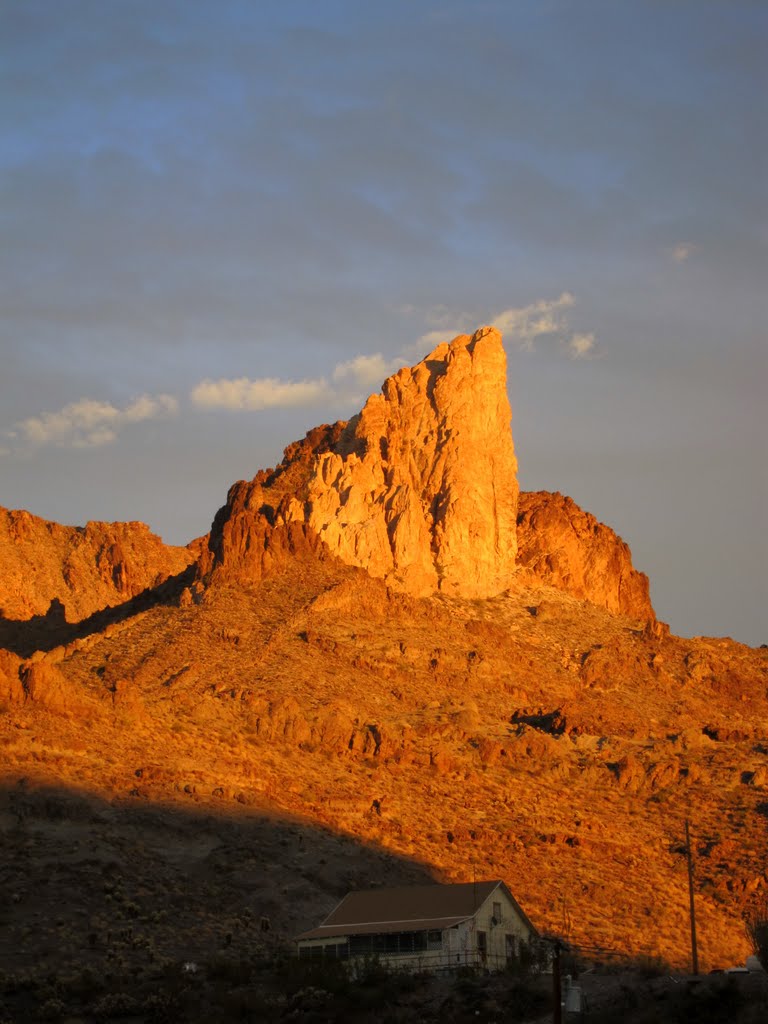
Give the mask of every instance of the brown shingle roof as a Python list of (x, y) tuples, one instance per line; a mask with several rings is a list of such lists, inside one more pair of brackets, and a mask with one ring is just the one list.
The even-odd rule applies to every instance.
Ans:
[(403, 932), (431, 930), (441, 930), (459, 924), (468, 917), (458, 917), (432, 918), (418, 920), (414, 919), (386, 922), (377, 922), (373, 924), (351, 924), (321, 925), (298, 936), (298, 940), (318, 938), (328, 938), (353, 935), (384, 934)]
[(318, 927), (299, 935), (299, 939), (317, 938), (351, 934), (382, 933), (447, 928), (470, 918), (497, 887), (502, 886), (523, 920), (535, 932), (534, 928), (514, 899), (505, 884), (498, 880), (471, 883), (404, 887), (353, 892), (348, 894)]

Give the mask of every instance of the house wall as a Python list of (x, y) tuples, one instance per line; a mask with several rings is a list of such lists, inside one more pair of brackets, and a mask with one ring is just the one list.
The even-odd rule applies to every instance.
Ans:
[[(514, 953), (518, 955), (521, 942), (528, 942), (531, 938), (530, 930), (502, 889), (498, 887), (483, 903), (473, 918), (457, 926), (443, 930), (440, 948), (422, 950), (417, 953), (400, 954), (396, 953), (377, 954), (390, 966), (412, 970), (450, 969), (465, 965), (486, 967), (492, 970), (503, 968), (507, 962), (508, 949), (506, 936), (511, 935), (514, 940)], [(308, 948), (335, 946), (345, 941), (342, 936), (329, 938), (301, 940), (299, 944), (300, 956), (313, 955), (304, 951)], [(484, 933), (486, 938), (485, 957), (481, 952), (478, 941), (478, 933)], [(501, 918), (494, 921), (494, 904), (500, 904)], [(335, 955), (329, 950), (327, 955)]]
[[(507, 956), (506, 935), (513, 935), (515, 952), (519, 952), (520, 942), (528, 942), (531, 937), (530, 931), (500, 886), (483, 903), (471, 921), (467, 923), (468, 935), (467, 940), (470, 948), (478, 952), (477, 932), (484, 932), (486, 936), (487, 963), (489, 967), (501, 967), (506, 962)], [(501, 920), (494, 922), (494, 903), (500, 904)]]

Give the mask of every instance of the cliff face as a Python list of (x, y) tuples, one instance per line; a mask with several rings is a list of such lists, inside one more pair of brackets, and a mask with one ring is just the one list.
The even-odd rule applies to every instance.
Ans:
[(155, 586), (171, 575), (181, 572), (193, 559), (193, 553), (186, 548), (167, 546), (141, 522), (111, 523), (90, 522), (84, 527), (65, 526), (36, 517), (25, 511), (12, 511), (0, 508), (0, 617), (10, 620), (25, 620), (48, 613), (53, 602), (57, 616), (71, 622), (78, 621), (107, 606), (122, 603), (147, 588)]
[(167, 547), (141, 523), (90, 523), (84, 528), (63, 527), (21, 512), (0, 511), (0, 616), (19, 621), (52, 612), (73, 622), (109, 605), (119, 604), (197, 561), (201, 579), (225, 578), (256, 582), (295, 559), (334, 560), (363, 569), (400, 590), (422, 597), (438, 591), (459, 597), (490, 597), (506, 590), (520, 565), (543, 582), (609, 610), (639, 620), (654, 620), (646, 576), (633, 569), (629, 547), (612, 531), (563, 495), (538, 492), (519, 495), (506, 385), (506, 359), (499, 332), (487, 327), (440, 345), (422, 361), (391, 376), (352, 420), (318, 427), (287, 448), (280, 466), (230, 488), (226, 505), (218, 511), (209, 536), (182, 549)]
[(506, 359), (499, 332), (484, 327), (471, 336), (463, 335), (437, 347), (425, 360), (386, 379), (380, 394), (371, 396), (360, 414), (347, 423), (312, 431), (303, 444), (287, 450), (285, 461), (273, 474), (260, 474), (251, 484), (236, 484), (214, 524), (204, 573), (222, 568), (259, 577), (281, 552), (319, 549), (411, 593), (425, 595), (438, 590), (466, 598), (496, 595), (506, 587), (514, 570), (516, 548), (517, 468), (510, 427), (511, 413), (506, 391)]
[(557, 492), (521, 492), (517, 520), (518, 564), (527, 568), (545, 583), (618, 614), (639, 620), (656, 620), (650, 599), (648, 578), (633, 568), (629, 546), (613, 531), (583, 510), (570, 498)]
[[(95, 524), (73, 530), (21, 513), (0, 512), (0, 744), (7, 783), (0, 803), (17, 815), (14, 891), (19, 893), (5, 946), (21, 959), (29, 931), (53, 920), (44, 967), (73, 950), (102, 972), (114, 969), (115, 947), (146, 969), (146, 947), (114, 944), (115, 896), (102, 885), (106, 862), (133, 879), (131, 918), (167, 962), (204, 959), (238, 934), (237, 957), (258, 955), (263, 933), (247, 927), (248, 914), (266, 915), (282, 939), (306, 928), (307, 898), (333, 906), (347, 890), (381, 883), (381, 868), (364, 869), (366, 850), (386, 851), (390, 871), (428, 868), (444, 880), (467, 880), (480, 863), (509, 882), (540, 929), (560, 933), (566, 904), (574, 945), (660, 955), (683, 967), (687, 949), (679, 925), (688, 896), (682, 835), (689, 819), (697, 845), (700, 947), (707, 969), (745, 956), (744, 910), (765, 888), (765, 811), (768, 792), (768, 655), (725, 640), (683, 640), (654, 625), (646, 578), (633, 569), (627, 544), (568, 498), (544, 492), (518, 495), (501, 339), (484, 329), (437, 348), (425, 361), (396, 373), (350, 422), (318, 427), (287, 448), (281, 465), (232, 487), (208, 537), (183, 549), (167, 548), (141, 524)], [(170, 829), (188, 816), (190, 877), (228, 880), (229, 896), (201, 884), (197, 910), (182, 920), (166, 869), (147, 862), (137, 841), (153, 803)], [(105, 833), (115, 806), (127, 809), (131, 840), (120, 837), (101, 863), (51, 850), (63, 831), (35, 827), (34, 815), (62, 820), (77, 789), (108, 799), (111, 814), (83, 820), (82, 845)], [(199, 579), (182, 591), (186, 578), (133, 602), (126, 599), (195, 559)], [(254, 852), (246, 831), (259, 812), (273, 840)], [(62, 619), (80, 619), (111, 602), (123, 607), (66, 630)], [(224, 827), (233, 829), (232, 873), (220, 850)], [(274, 822), (282, 815), (291, 825), (277, 844)], [(454, 595), (451, 601), (413, 597), (438, 591)], [(93, 926), (81, 927), (84, 892)], [(352, 843), (347, 861), (340, 854), (339, 837)], [(28, 880), (46, 878), (42, 897)], [(283, 888), (297, 898), (272, 898)]]
[(489, 327), (437, 347), (425, 360), (392, 376), (351, 421), (318, 427), (286, 449), (283, 462), (273, 471), (260, 472), (252, 481), (235, 483), (213, 524), (208, 548), (201, 559), (200, 574), (257, 581), (295, 557), (333, 558), (365, 570), (404, 591), (423, 596), (438, 591), (463, 597), (488, 597), (509, 587), (517, 566), (523, 566), (545, 583), (618, 614), (644, 621), (655, 619), (646, 576), (633, 569), (629, 547), (610, 529), (563, 495), (537, 491), (519, 496), (506, 386), (506, 360), (499, 333)]

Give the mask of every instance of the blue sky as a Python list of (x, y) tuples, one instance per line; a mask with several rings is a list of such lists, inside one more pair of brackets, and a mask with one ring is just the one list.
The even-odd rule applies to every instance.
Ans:
[(562, 490), (617, 530), (631, 545), (636, 566), (649, 573), (657, 612), (680, 633), (727, 634), (750, 643), (766, 642), (766, 299), (766, 6), (744, 0), (471, 2), (143, 2), (139, 0), (4, 0), (0, 19), (0, 504), (62, 521), (142, 519), (173, 543), (205, 532), (230, 483), (277, 461), (284, 446), (317, 422), (350, 416), (392, 367), (424, 355), (432, 339), (494, 321), (506, 329), (514, 433), (523, 487)]

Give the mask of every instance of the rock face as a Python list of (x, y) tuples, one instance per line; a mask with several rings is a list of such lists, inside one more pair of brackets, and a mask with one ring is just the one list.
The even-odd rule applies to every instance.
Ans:
[(259, 577), (284, 551), (322, 550), (414, 594), (425, 595), (438, 590), (463, 597), (488, 597), (505, 589), (515, 566), (518, 488), (506, 385), (506, 359), (499, 332), (489, 326), (440, 345), (415, 367), (405, 368), (386, 380), (379, 395), (371, 395), (361, 413), (345, 424), (319, 428), (308, 435), (306, 441), (287, 449), (283, 464), (271, 474), (260, 474), (249, 484), (235, 484), (214, 523), (203, 573), (222, 567)]
[(36, 517), (25, 511), (10, 511), (0, 507), (0, 618), (25, 621), (35, 616), (55, 615), (62, 620), (77, 621), (109, 605), (118, 604), (180, 572), (193, 560), (192, 550), (167, 546), (141, 522), (111, 523), (90, 522), (84, 527), (68, 527)]
[(518, 564), (527, 568), (546, 583), (606, 609), (613, 614), (621, 614), (639, 620), (656, 620), (650, 600), (648, 578), (633, 568), (629, 546), (613, 531), (583, 510), (570, 498), (559, 493), (539, 492), (521, 492), (517, 520)]

